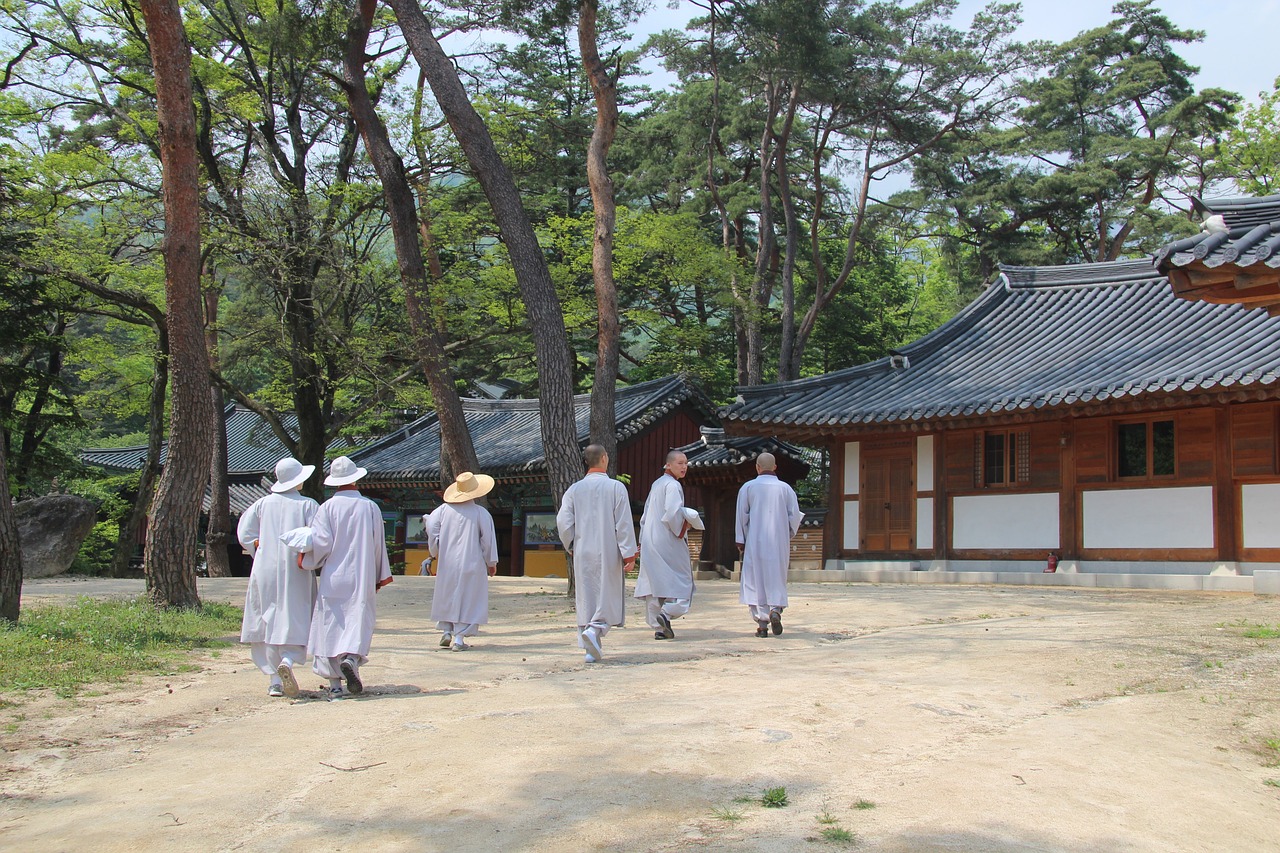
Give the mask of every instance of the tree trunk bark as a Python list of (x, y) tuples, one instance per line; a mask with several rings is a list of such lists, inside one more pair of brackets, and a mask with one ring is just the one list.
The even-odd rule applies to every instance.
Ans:
[(798, 378), (800, 370), (799, 355), (795, 347), (796, 335), (794, 280), (797, 253), (800, 242), (799, 224), (791, 191), (788, 163), (789, 142), (799, 101), (800, 85), (793, 81), (783, 130), (776, 136), (775, 153), (775, 170), (777, 175), (779, 199), (783, 211), (785, 239), (781, 278), (781, 332), (777, 382)]
[(591, 396), (589, 437), (591, 441), (601, 444), (609, 455), (609, 467), (611, 474), (617, 471), (617, 446), (615, 401), (619, 362), (620, 332), (617, 291), (612, 261), (616, 216), (614, 188), (608, 172), (607, 157), (616, 135), (618, 116), (616, 81), (611, 78), (599, 55), (597, 43), (598, 0), (582, 0), (579, 7), (578, 38), (583, 65), (594, 94), (597, 112), (595, 125), (587, 153), (587, 170), (594, 211), (592, 265), (598, 317), (597, 358)]
[(407, 41), (491, 206), (518, 281), (529, 319), (538, 365), (542, 441), (553, 500), (557, 507), (563, 494), (583, 473), (573, 413), (573, 363), (561, 307), (540, 246), (525, 212), (511, 172), (500, 157), (485, 124), (468, 99), (456, 69), (435, 38), (417, 0), (389, 0)]
[(17, 524), (8, 483), (8, 476), (4, 443), (0, 440), (0, 618), (16, 624), (19, 618), (22, 581), (22, 566)]
[(762, 384), (764, 351), (763, 323), (772, 289), (772, 276), (776, 238), (774, 231), (771, 160), (776, 154), (773, 124), (780, 107), (777, 89), (771, 80), (766, 86), (767, 100), (767, 113), (759, 145), (760, 178), (759, 185), (758, 241), (753, 279), (751, 285), (749, 303), (744, 307), (748, 355), (747, 360), (747, 384), (753, 386)]
[(197, 538), (203, 492), (208, 481), (212, 452), (209, 365), (204, 343), (200, 283), (199, 185), (190, 72), (191, 57), (177, 0), (139, 0), (146, 24), (157, 91), (157, 114), (161, 156), (165, 230), (164, 243), (166, 312), (170, 343), (170, 375), (173, 388), (167, 456), (146, 541), (145, 558), (148, 594), (157, 604), (167, 607), (193, 607), (199, 605), (195, 568), (198, 559)]
[[(209, 577), (232, 577), (230, 544), (236, 539), (232, 534), (228, 479), (228, 448), (227, 443), (224, 394), (220, 386), (210, 382), (211, 399), (213, 410), (213, 452), (210, 473), (210, 503), (205, 540), (205, 559)], [(220, 370), (217, 330), (218, 306), (221, 289), (211, 285), (203, 291), (206, 350), (213, 371)]]
[(403, 162), (392, 146), (385, 128), (368, 93), (364, 68), (365, 50), (377, 0), (359, 0), (349, 20), (344, 61), (347, 94), (352, 114), (382, 185), (392, 230), (401, 279), (404, 285), (407, 312), (416, 347), (416, 355), (432, 392), (440, 428), (442, 455), (441, 485), (448, 483), (460, 472), (479, 470), (479, 464), (458, 393), (453, 383), (449, 362), (432, 320), (427, 271), (424, 264), (414, 195), (406, 177)]
[(157, 325), (157, 348), (154, 358), (154, 373), (149, 403), (148, 438), (148, 451), (141, 470), (140, 479), (134, 503), (125, 519), (121, 522), (109, 572), (111, 577), (125, 577), (128, 573), (142, 523), (150, 512), (156, 483), (160, 473), (160, 457), (164, 435), (164, 419), (168, 377), (168, 339), (166, 325)]

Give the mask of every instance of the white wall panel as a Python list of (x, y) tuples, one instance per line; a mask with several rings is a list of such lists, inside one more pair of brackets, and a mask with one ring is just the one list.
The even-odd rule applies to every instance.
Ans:
[(917, 440), (916, 481), (916, 490), (924, 492), (934, 491), (934, 436), (919, 436)]
[(843, 478), (844, 494), (859, 495), (860, 473), (860, 442), (846, 442), (845, 447)]
[(1242, 486), (1242, 510), (1243, 548), (1280, 548), (1280, 484), (1247, 484)]
[(859, 505), (858, 500), (846, 500), (843, 505), (844, 509), (843, 528), (843, 539), (842, 548), (850, 550), (856, 550), (860, 548)]
[(933, 548), (934, 518), (934, 498), (918, 498), (916, 510), (916, 547), (923, 550)]
[(1083, 493), (1083, 544), (1085, 549), (1205, 549), (1213, 547), (1213, 490), (1211, 486), (1143, 489), (1121, 489)]
[(1054, 493), (1039, 493), (997, 494), (955, 497), (952, 507), (953, 547), (957, 549), (1057, 549), (1060, 541), (1059, 495)]

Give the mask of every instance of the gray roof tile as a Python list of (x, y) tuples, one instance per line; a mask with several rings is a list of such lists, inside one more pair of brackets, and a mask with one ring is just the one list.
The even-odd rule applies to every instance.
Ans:
[(1003, 267), (1000, 277), (976, 300), (940, 328), (900, 350), (907, 360), (889, 358), (813, 378), (739, 389), (739, 400), (720, 410), (727, 428), (750, 424), (755, 430), (800, 426), (827, 432), (836, 426), (896, 425), (1056, 408), (1082, 402), (1132, 400), (1155, 393), (1275, 384), (1280, 365), (1280, 320), (1236, 305), (1220, 305), (1179, 299), (1148, 259), (1050, 267)]

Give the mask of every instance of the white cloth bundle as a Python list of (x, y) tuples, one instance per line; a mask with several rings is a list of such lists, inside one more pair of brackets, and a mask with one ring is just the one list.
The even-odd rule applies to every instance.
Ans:
[(311, 552), (313, 531), (311, 527), (304, 526), (291, 529), (279, 536), (280, 541), (288, 548), (301, 553)]

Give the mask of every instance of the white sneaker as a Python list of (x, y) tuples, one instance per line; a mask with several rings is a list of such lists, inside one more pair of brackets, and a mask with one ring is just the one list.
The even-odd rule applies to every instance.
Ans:
[(273, 698), (282, 697), (285, 695), (280, 684), (271, 684), (268, 689), (268, 696)]
[(290, 665), (283, 661), (277, 668), (277, 674), (281, 682), (281, 686), (283, 695), (289, 698), (297, 698), (299, 694), (299, 688), (298, 683)]
[(585, 654), (585, 663), (599, 663), (599, 658), (594, 656), (589, 652)]
[(602, 658), (602, 649), (599, 637), (593, 628), (589, 627), (582, 632), (583, 643), (588, 655), (595, 658), (596, 661)]

